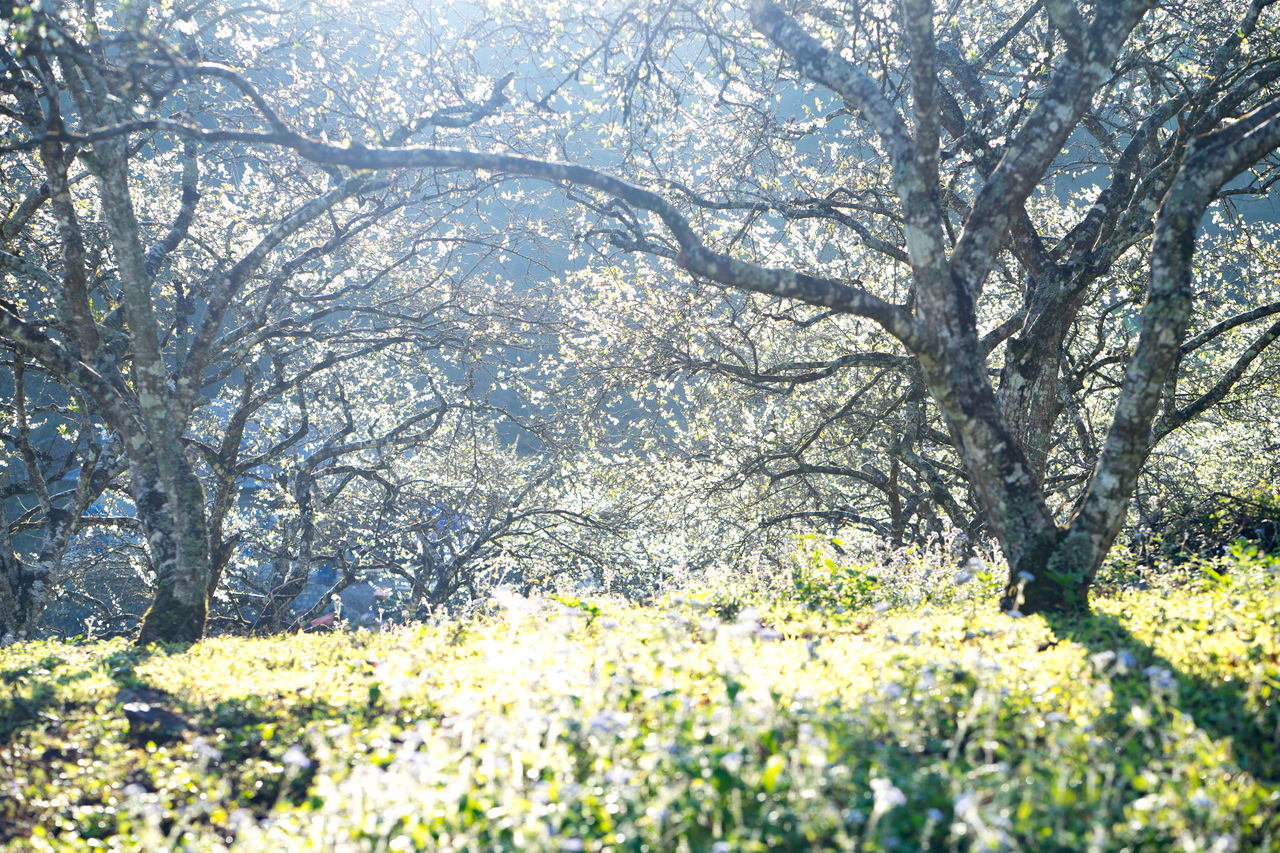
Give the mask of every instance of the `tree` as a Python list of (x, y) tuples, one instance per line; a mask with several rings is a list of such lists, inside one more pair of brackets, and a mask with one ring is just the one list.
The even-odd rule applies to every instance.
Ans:
[(573, 362), (595, 366), (584, 384), (636, 401), (626, 415), (630, 433), (648, 435), (649, 449), (678, 458), (687, 501), (722, 516), (735, 515), (746, 537), (757, 538), (769, 531), (808, 527), (861, 528), (891, 547), (920, 542), (954, 527), (978, 536), (975, 513), (936, 409), (928, 405), (915, 362), (835, 313), (695, 284), (676, 291), (637, 268), (611, 277), (608, 287), (565, 287), (568, 312), (583, 320), (569, 343)]
[[(269, 109), (245, 138), (288, 147), (325, 166), (364, 169), (466, 169), (528, 176), (571, 186), (612, 224), (615, 245), (671, 260), (686, 273), (735, 288), (792, 299), (874, 321), (915, 359), (992, 531), (1010, 562), (1004, 606), (1028, 610), (1085, 608), (1092, 579), (1122, 525), (1139, 472), (1155, 440), (1217, 400), (1217, 389), (1180, 407), (1174, 382), (1193, 315), (1193, 261), (1204, 212), (1249, 168), (1263, 167), (1280, 140), (1273, 30), (1259, 25), (1270, 2), (1254, 1), (1236, 17), (1210, 4), (1194, 10), (1145, 0), (1100, 4), (1082, 11), (1073, 1), (999, 6), (996, 26), (965, 29), (966, 20), (917, 0), (882, 8), (801, 6), (792, 14), (770, 1), (751, 4), (749, 25), (771, 45), (772, 57), (736, 21), (696, 9), (625, 7), (597, 51), (621, 51), (623, 30), (647, 33), (633, 63), (626, 57), (620, 126), (628, 127), (634, 108), (653, 108), (643, 96), (688, 84), (680, 96), (699, 97), (692, 55), (702, 50), (720, 79), (720, 97), (759, 74), (790, 82), (798, 78), (833, 93), (850, 130), (838, 143), (853, 157), (877, 151), (885, 163), (863, 175), (865, 195), (837, 186), (796, 201), (743, 201), (694, 191), (660, 174), (640, 172), (635, 160), (610, 168), (459, 148), (338, 146), (304, 136)], [(1096, 464), (1072, 514), (1060, 525), (1043, 484), (1067, 336), (1092, 285), (1109, 275), (1142, 243), (1148, 253), (1141, 324)], [(906, 298), (892, 302), (853, 279), (769, 264), (767, 250), (751, 261), (733, 245), (754, 226), (750, 215), (726, 241), (727, 224), (699, 227), (691, 216), (734, 211), (829, 218), (909, 271)], [(1088, 138), (1102, 186), (1080, 210), (1064, 210), (1065, 231), (1035, 216), (1037, 205), (1055, 201), (1051, 178)], [(1006, 260), (1019, 265), (1022, 291), (1019, 309), (983, 335), (992, 269)], [(1223, 321), (1229, 326), (1277, 313), (1275, 304)], [(992, 352), (1003, 345), (998, 388), (988, 376)], [(1256, 356), (1280, 334), (1274, 325), (1250, 347)], [(640, 212), (655, 215), (666, 234), (651, 234)], [(1157, 44), (1168, 62), (1143, 58)], [(629, 141), (643, 147), (643, 127)]]
[[(4, 462), (0, 492), (0, 645), (32, 638), (42, 615), (54, 595), (59, 570), (76, 533), (86, 524), (85, 515), (123, 470), (120, 449), (110, 434), (105, 434), (82, 399), (66, 400), (61, 386), (52, 383), (20, 353), (11, 351), (4, 365), (11, 402), (0, 408), (6, 429), (0, 435), (10, 461)], [(123, 520), (98, 516), (91, 522), (104, 525)]]
[[(183, 18), (149, 16), (145, 3), (111, 14), (92, 5), (44, 10), (8, 5), (0, 53), (9, 215), (5, 223), (5, 297), (0, 300), (0, 338), (14, 357), (15, 378), (30, 360), (106, 426), (127, 465), (126, 483), (155, 573), (155, 597), (141, 627), (140, 642), (197, 640), (203, 633), (207, 600), (235, 543), (221, 528), (247, 468), (240, 454), (256, 410), (337, 364), (399, 345), (440, 346), (439, 305), (424, 304), (420, 292), (450, 278), (447, 241), (401, 239), (385, 245), (379, 268), (371, 251), (353, 259), (349, 249), (409, 206), (466, 200), (476, 182), (403, 183), (369, 174), (339, 176), (272, 158), (269, 152), (231, 146), (215, 153), (163, 133), (121, 134), (109, 130), (143, 111), (168, 105), (192, 113), (220, 108), (223, 83), (237, 79), (218, 63), (200, 63), (202, 80), (176, 93), (175, 61), (185, 67), (200, 46), (181, 36)], [(30, 580), (5, 551), (5, 575), (26, 585), (13, 595), (34, 600), (4, 631), (26, 631), (38, 615), (50, 565), (65, 548), (68, 529), (117, 469), (90, 435), (76, 488), (77, 509), (55, 506), (35, 461), (24, 466), (52, 532)], [(497, 107), (496, 97), (421, 120), (393, 140), (426, 126), (467, 124)], [(213, 415), (214, 435), (200, 439), (188, 432), (200, 412), (231, 387), (237, 405)], [(438, 273), (379, 290), (387, 276), (434, 261), (446, 264)], [(30, 447), (21, 400), (15, 404), (16, 446), (25, 452)], [(184, 59), (153, 38), (154, 28), (178, 35)], [(431, 413), (407, 413), (402, 431)], [(94, 479), (96, 459), (106, 460), (104, 482)]]
[[(421, 17), (371, 5), (368, 28), (357, 35), (289, 6), (227, 17), (212, 6), (176, 10), (142, 35), (140, 18), (116, 33), (117, 69), (141, 76), (125, 94), (130, 113), (95, 101), (91, 86), (80, 93), (90, 119), (71, 131), (30, 110), (28, 135), (8, 147), (66, 157), (60, 146), (90, 148), (113, 248), (124, 278), (145, 281), (141, 250), (120, 236), (130, 231), (123, 167), (129, 141), (160, 133), (194, 147), (222, 145), (253, 152), (291, 151), (326, 170), (338, 194), (381, 180), (450, 181), (471, 173), (532, 206), (506, 178), (520, 176), (563, 189), (582, 212), (578, 238), (652, 260), (651, 269), (773, 299), (784, 313), (803, 302), (861, 333), (875, 327), (892, 338), (876, 349), (899, 360), (934, 407), (984, 520), (1010, 562), (1005, 608), (1083, 609), (1093, 577), (1122, 524), (1141, 468), (1157, 441), (1222, 399), (1280, 333), (1274, 325), (1257, 334), (1212, 386), (1189, 398), (1177, 380), (1197, 348), (1280, 313), (1273, 301), (1222, 317), (1188, 337), (1197, 310), (1193, 270), (1204, 211), (1226, 196), (1267, 191), (1280, 130), (1275, 31), (1267, 0), (1243, 8), (1142, 0), (1086, 5), (1064, 0), (935, 6), (926, 0), (896, 4), (752, 3), (747, 15), (713, 6), (632, 3), (604, 10), (502, 9)], [(190, 374), (179, 374), (173, 399), (147, 339), (134, 344), (138, 415), (111, 409), (117, 398), (43, 341), (12, 305), (0, 312), (0, 333), (23, 343), (41, 363), (84, 384), (113, 426), (135, 416), (151, 431), (124, 428), (138, 496), (192, 493), (163, 402), (190, 394)], [(1088, 400), (1110, 410), (1109, 424), (1068, 503), (1057, 503), (1047, 475), (1063, 417), (1074, 421), (1072, 386), (1107, 366), (1125, 364), (1121, 386)], [(70, 83), (105, 64), (68, 33), (23, 54), (30, 67), (9, 72), (15, 104), (47, 55), (71, 70)], [(527, 95), (504, 108), (498, 95), (421, 120), (410, 116), (406, 93), (422, 92), (428, 111), (448, 92), (499, 92), (479, 70), (496, 64)], [(194, 49), (164, 50), (165, 27), (193, 34), (190, 44), (255, 43), (242, 74), (202, 59)], [(1109, 341), (1089, 360), (1080, 329), (1141, 301), (1133, 343)], [(274, 27), (326, 42), (316, 71), (281, 64), (301, 41), (266, 31)], [(204, 565), (194, 535), (176, 537), (164, 576), (191, 574), (184, 563)], [(154, 327), (141, 288), (123, 290), (128, 328)], [(210, 90), (223, 109), (164, 111), (159, 105)], [(210, 284), (215, 315), (237, 286), (221, 275)], [(174, 496), (168, 530), (199, 524)], [(74, 274), (61, 287), (72, 317), (83, 303)]]

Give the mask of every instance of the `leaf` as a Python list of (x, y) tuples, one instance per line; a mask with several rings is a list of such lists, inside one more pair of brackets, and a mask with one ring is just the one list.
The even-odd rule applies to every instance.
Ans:
[(778, 786), (778, 782), (786, 765), (785, 759), (780, 754), (773, 754), (767, 760), (761, 776), (761, 785), (767, 793), (774, 793)]

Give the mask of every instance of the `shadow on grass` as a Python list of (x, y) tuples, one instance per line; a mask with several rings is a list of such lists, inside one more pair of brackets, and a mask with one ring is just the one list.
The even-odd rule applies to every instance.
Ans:
[[(1150, 710), (1165, 702), (1191, 719), (1200, 730), (1229, 749), (1233, 761), (1257, 780), (1270, 784), (1280, 783), (1280, 701), (1272, 700), (1259, 709), (1250, 707), (1249, 685), (1240, 681), (1215, 679), (1184, 672), (1129, 630), (1120, 619), (1110, 614), (1096, 613), (1083, 616), (1045, 613), (1044, 617), (1057, 637), (1081, 644), (1093, 654), (1112, 652), (1118, 656), (1127, 651), (1132, 657), (1126, 666), (1113, 668), (1111, 676), (1115, 713), (1126, 714), (1136, 705)], [(1165, 677), (1151, 667), (1167, 670), (1176, 685), (1176, 693), (1160, 683)]]
[(127, 647), (107, 654), (92, 665), (57, 671), (69, 665), (67, 659), (51, 654), (32, 665), (0, 671), (0, 682), (8, 691), (8, 703), (0, 703), (0, 746), (11, 744), (14, 738), (29, 730), (61, 726), (67, 707), (61, 688), (92, 676), (101, 666), (121, 691), (149, 691), (150, 687), (136, 674), (136, 667), (156, 654), (180, 654), (187, 646), (173, 646)]
[(61, 659), (51, 655), (34, 665), (0, 671), (0, 684), (5, 688), (7, 701), (0, 702), (0, 746), (8, 745), (17, 734), (34, 724), (58, 723), (58, 718), (55, 712), (62, 705), (57, 690), (59, 685), (87, 677), (89, 673), (84, 671), (69, 673), (54, 680), (47, 680), (39, 676), (40, 670), (53, 670), (66, 663)]
[[(0, 689), (0, 847), (28, 837), (39, 827), (68, 826), (71, 805), (59, 804), (42, 792), (59, 791), (84, 814), (101, 816), (99, 832), (115, 833), (116, 796), (127, 783), (158, 796), (166, 790), (168, 776), (177, 765), (205, 785), (227, 791), (228, 802), (250, 809), (261, 819), (282, 799), (296, 805), (304, 800), (316, 770), (315, 766), (284, 769), (280, 756), (301, 737), (308, 721), (332, 719), (362, 726), (371, 712), (363, 703), (339, 707), (324, 700), (274, 693), (208, 702), (162, 688), (163, 680), (138, 671), (148, 662), (183, 654), (184, 645), (112, 648), (93, 658), (66, 659), (54, 653), (30, 664), (0, 671), (6, 691)], [(92, 695), (71, 697), (66, 687), (93, 676), (99, 681)], [(193, 787), (190, 797), (178, 790), (166, 793), (179, 811), (192, 805), (200, 792)], [(170, 758), (154, 765), (142, 755), (152, 751), (151, 743), (165, 744)], [(69, 768), (94, 766), (96, 779), (89, 782), (85, 773)], [(133, 750), (126, 754), (117, 748), (120, 737)], [(173, 821), (166, 816), (160, 829), (167, 834)], [(107, 751), (98, 749), (104, 740), (115, 745)], [(218, 743), (218, 749), (199, 745), (201, 741)]]

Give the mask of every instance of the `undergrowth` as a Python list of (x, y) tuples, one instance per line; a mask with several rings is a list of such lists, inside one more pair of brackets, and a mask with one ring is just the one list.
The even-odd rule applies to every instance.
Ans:
[(958, 570), (973, 577), (951, 593), (897, 594), (882, 572), (810, 554), (792, 582), (771, 592), (704, 589), (643, 610), (612, 601), (507, 599), (498, 617), (369, 633), (209, 640), (187, 650), (136, 650), (119, 641), (71, 645), (36, 643), (0, 650), (0, 850), (628, 850), (675, 851), (856, 850), (1280, 850), (1280, 584), (1271, 558), (1240, 550), (1231, 561), (1172, 587), (1123, 591), (1099, 601), (1089, 619), (1014, 618), (993, 612), (979, 563)]

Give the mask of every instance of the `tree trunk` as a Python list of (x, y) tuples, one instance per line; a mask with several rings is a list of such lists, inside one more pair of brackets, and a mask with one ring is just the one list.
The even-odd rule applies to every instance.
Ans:
[(1019, 444), (1037, 483), (1043, 487), (1054, 428), (1062, 409), (1060, 389), (1061, 370), (1065, 352), (1065, 340), (1078, 312), (1078, 301), (1054, 300), (1052, 304), (1041, 307), (1027, 327), (1007, 345), (996, 397), (1010, 433)]
[(1154, 230), (1147, 296), (1138, 343), (1127, 367), (1107, 440), (1080, 508), (1065, 530), (1045, 536), (1010, 560), (1010, 580), (1002, 603), (1016, 603), (1021, 595), (1023, 610), (1087, 610), (1087, 592), (1122, 526), (1141, 469), (1154, 445), (1153, 423), (1176, 366), (1193, 307), (1192, 266), (1200, 223), (1219, 190), (1248, 164), (1280, 146), (1280, 103), (1274, 103), (1195, 141), (1161, 205)]
[(53, 569), (60, 563), (65, 547), (65, 539), (58, 548), (59, 539), (47, 529), (35, 560), (29, 565), (15, 552), (9, 531), (7, 520), (0, 514), (0, 647), (32, 639), (41, 617), (47, 606)]
[[(305, 465), (296, 472), (293, 484), (294, 498), (298, 513), (297, 521), (289, 523), (282, 544), (282, 552), (276, 562), (266, 603), (254, 626), (255, 633), (271, 633), (285, 628), (290, 606), (306, 587), (313, 565), (315, 532), (315, 512), (311, 494), (314, 479)], [(296, 555), (289, 555), (294, 543), (293, 530), (297, 531)]]
[(33, 639), (41, 618), (49, 603), (55, 571), (61, 563), (68, 546), (73, 526), (73, 518), (62, 508), (54, 508), (52, 516), (45, 519), (45, 527), (40, 547), (33, 561), (26, 563), (14, 549), (6, 519), (0, 516), (0, 616), (0, 647), (14, 643)]
[(212, 565), (209, 549), (203, 487), (184, 457), (171, 461), (177, 469), (176, 486), (171, 497), (163, 485), (155, 468), (136, 462), (131, 466), (130, 488), (144, 532), (156, 574), (156, 587), (153, 601), (144, 617), (137, 643), (141, 646), (156, 642), (192, 643), (202, 638), (207, 614), (207, 594)]

